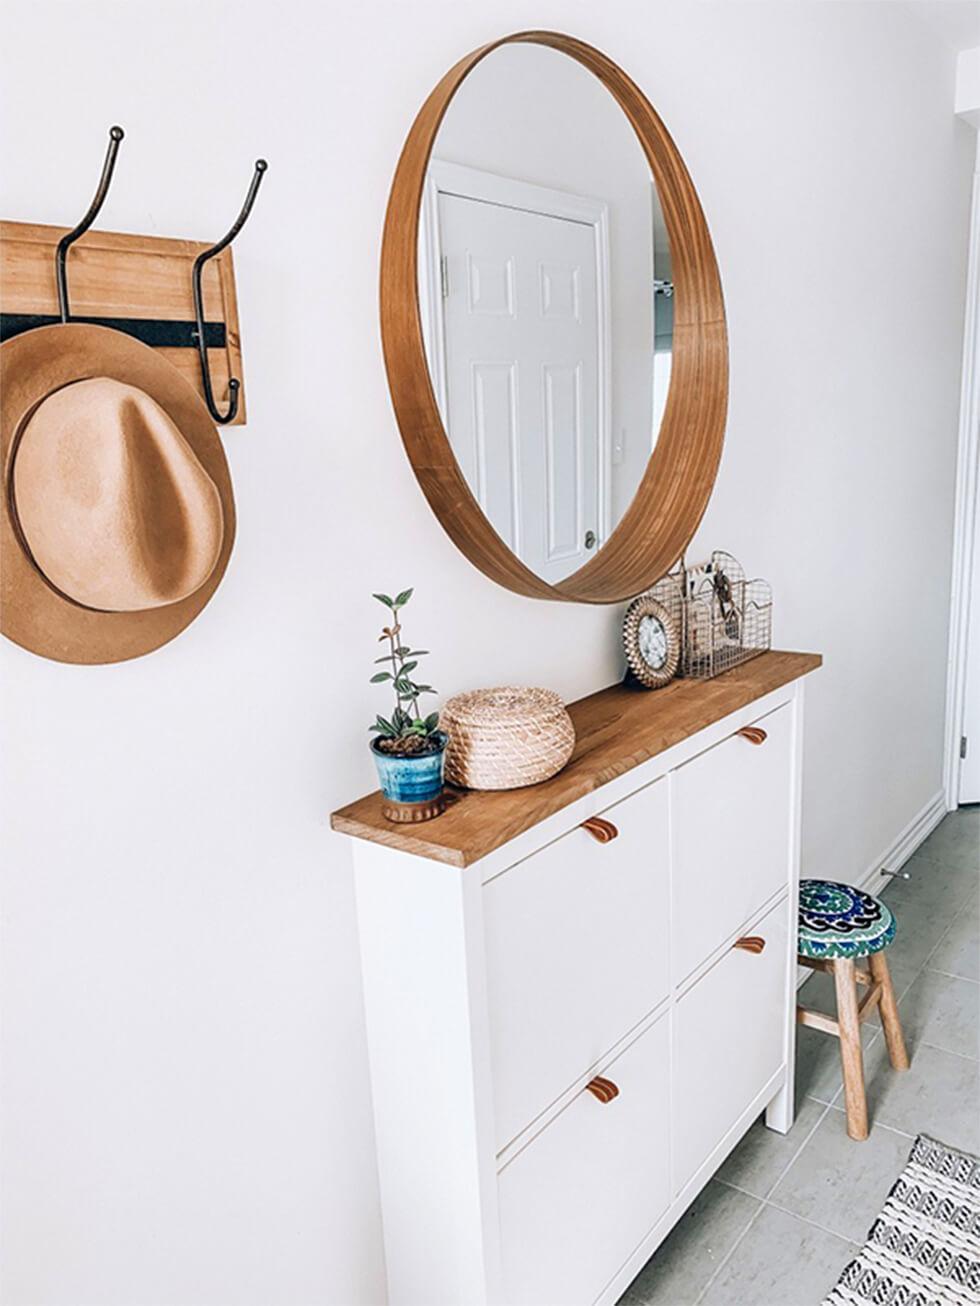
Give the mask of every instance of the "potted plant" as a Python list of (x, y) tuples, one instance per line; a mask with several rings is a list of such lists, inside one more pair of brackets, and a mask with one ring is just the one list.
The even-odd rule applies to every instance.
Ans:
[(373, 595), (391, 612), (390, 623), (383, 628), (379, 641), (388, 645), (388, 651), (374, 661), (386, 666), (370, 678), (371, 684), (390, 683), (395, 696), (394, 711), (389, 719), (379, 714), (369, 729), (376, 735), (371, 744), (381, 785), (383, 816), (394, 822), (412, 822), (430, 819), (444, 811), (443, 762), (448, 735), (440, 730), (438, 711), (423, 716), (419, 704), (420, 697), (435, 692), (432, 686), (418, 683), (410, 677), (427, 650), (413, 650), (403, 642), (400, 614), (414, 592), (410, 587), (393, 598), (385, 594)]

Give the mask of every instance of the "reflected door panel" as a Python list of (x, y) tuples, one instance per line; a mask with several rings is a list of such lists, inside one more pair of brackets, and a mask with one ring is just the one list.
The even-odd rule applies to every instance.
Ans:
[(551, 583), (577, 571), (600, 541), (598, 415), (599, 318), (595, 230), (590, 224), (442, 192), (438, 204), (439, 244), (444, 263), (443, 314), (446, 425), (453, 450), (470, 486), (495, 530), (531, 569)]

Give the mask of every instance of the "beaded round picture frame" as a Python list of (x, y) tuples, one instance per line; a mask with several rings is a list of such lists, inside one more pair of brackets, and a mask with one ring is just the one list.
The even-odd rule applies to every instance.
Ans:
[(622, 641), (629, 669), (638, 681), (647, 688), (661, 688), (674, 678), (678, 669), (681, 651), (680, 631), (676, 622), (666, 607), (648, 595), (642, 595), (632, 601), (626, 611), (622, 632)]

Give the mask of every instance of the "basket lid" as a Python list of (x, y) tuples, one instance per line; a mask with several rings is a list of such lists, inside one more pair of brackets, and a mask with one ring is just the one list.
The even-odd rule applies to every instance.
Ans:
[(462, 692), (450, 698), (444, 706), (443, 715), (452, 717), (461, 724), (477, 725), (503, 721), (516, 721), (566, 711), (559, 693), (544, 688), (504, 686)]

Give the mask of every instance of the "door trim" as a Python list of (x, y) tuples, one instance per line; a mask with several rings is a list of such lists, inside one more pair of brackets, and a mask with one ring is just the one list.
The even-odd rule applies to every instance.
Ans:
[(441, 274), (442, 243), (439, 228), (439, 194), (448, 194), (581, 223), (593, 227), (595, 256), (597, 311), (597, 475), (599, 548), (610, 534), (611, 510), (612, 403), (611, 388), (611, 295), (608, 203), (600, 199), (546, 187), (433, 157), (429, 164), (422, 200), (419, 230), (419, 303), (423, 338), (436, 400), (445, 427), (447, 410), (445, 336)]
[[(978, 508), (978, 462), (980, 458), (980, 139), (978, 135), (976, 168), (974, 172), (968, 260), (955, 505), (949, 632), (943, 785), (947, 811), (955, 810), (959, 804), (960, 774), (960, 742), (963, 734), (970, 630), (970, 601), (973, 561), (975, 554)], [(980, 747), (980, 738), (972, 746)]]

